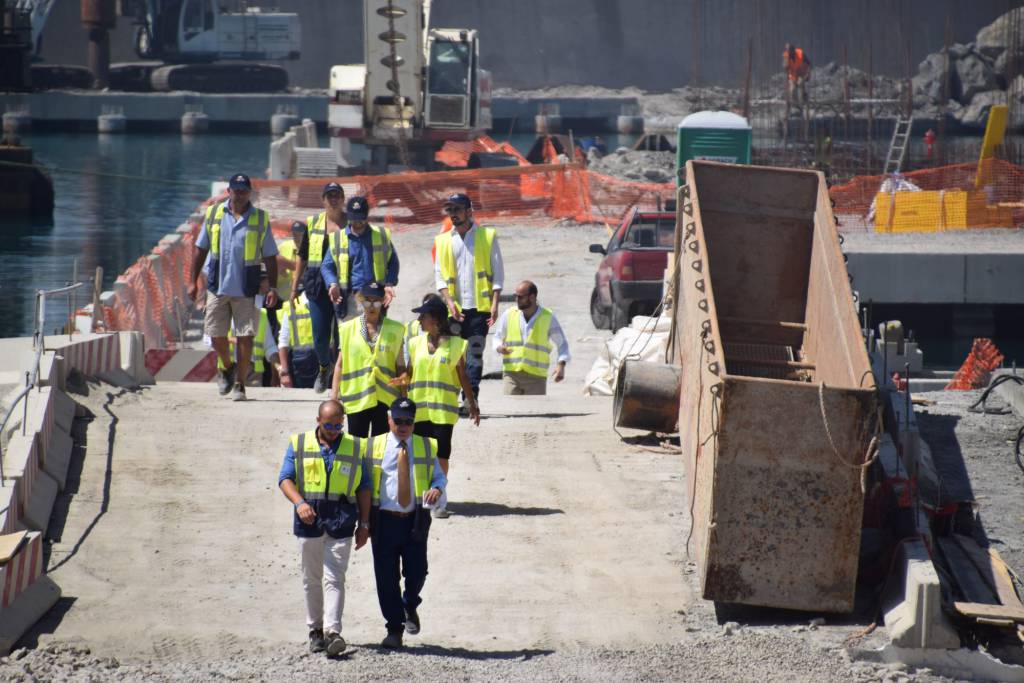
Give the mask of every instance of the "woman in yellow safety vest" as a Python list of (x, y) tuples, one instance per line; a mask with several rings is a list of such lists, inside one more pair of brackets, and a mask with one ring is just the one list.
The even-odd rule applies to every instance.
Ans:
[[(476, 426), (480, 423), (480, 411), (472, 390), (466, 368), (467, 341), (456, 335), (449, 328), (447, 307), (439, 295), (431, 295), (413, 312), (418, 313), (422, 333), (408, 339), (406, 350), (408, 371), (394, 380), (393, 384), (399, 386), (408, 385), (408, 396), (417, 406), (413, 433), (437, 440), (437, 456), (444, 474), (448, 474), (453, 428), (459, 417), (459, 392), (461, 388), (469, 403), (469, 415)], [(447, 511), (441, 506), (433, 510), (434, 517), (448, 517)]]
[(401, 397), (401, 391), (389, 383), (406, 369), (403, 352), (404, 324), (383, 316), (383, 302), (386, 293), (383, 284), (370, 282), (363, 285), (355, 295), (362, 308), (361, 315), (338, 324), (339, 348), (332, 383), (331, 397), (342, 402), (347, 416), (349, 434), (363, 438), (389, 432), (388, 408), (394, 400)]

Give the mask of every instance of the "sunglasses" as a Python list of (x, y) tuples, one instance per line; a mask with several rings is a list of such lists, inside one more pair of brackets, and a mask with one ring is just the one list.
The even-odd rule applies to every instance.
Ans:
[(448, 206), (444, 208), (444, 212), (449, 215), (453, 215), (465, 211), (465, 207), (459, 206)]
[(361, 303), (364, 307), (368, 307), (376, 309), (383, 307), (383, 301), (375, 300), (376, 301), (365, 300)]
[(395, 424), (401, 426), (411, 426), (415, 423), (413, 418), (392, 418)]
[(344, 424), (343, 422), (334, 423), (324, 422), (320, 424), (325, 430), (332, 431), (342, 431)]

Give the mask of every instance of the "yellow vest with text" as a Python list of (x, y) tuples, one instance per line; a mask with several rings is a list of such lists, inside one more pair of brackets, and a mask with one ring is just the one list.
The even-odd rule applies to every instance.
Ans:
[(288, 312), (289, 346), (291, 350), (312, 348), (314, 343), (312, 324), (307, 300), (303, 294), (297, 301), (287, 301), (284, 308)]
[[(426, 438), (414, 434), (411, 438), (412, 443), (411, 462), (414, 484), (413, 498), (417, 507), (421, 507), (423, 494), (430, 489), (430, 485), (436, 460), (435, 455), (437, 448), (436, 440), (432, 438)], [(372, 505), (377, 508), (380, 504), (380, 489), (383, 469), (382, 465), (388, 439), (386, 433), (379, 436), (370, 437), (367, 451), (373, 483), (372, 494)]]
[[(244, 281), (243, 292), (244, 296), (255, 296), (259, 290), (260, 273), (263, 245), (269, 226), (268, 216), (265, 211), (254, 207), (247, 220), (244, 247)], [(219, 203), (208, 206), (206, 213), (205, 223), (210, 242), (210, 260), (207, 272), (207, 286), (210, 291), (216, 292), (218, 288), (219, 272), (221, 222), (225, 212), (225, 203)]]
[[(253, 339), (253, 349), (251, 361), (253, 370), (258, 373), (262, 373), (264, 369), (265, 345), (266, 334), (268, 329), (268, 319), (266, 309), (261, 308), (259, 325), (256, 336)], [(237, 361), (236, 343), (235, 342), (236, 336), (232, 325), (231, 333), (229, 336), (229, 355)], [(226, 369), (218, 356), (217, 363), (218, 369), (222, 370)]]
[[(474, 250), (475, 286), (474, 299), (478, 312), (490, 312), (493, 283), (493, 274), (491, 266), (491, 254), (496, 233), (495, 229), (477, 226), (474, 241)], [(460, 311), (461, 294), (458, 290), (458, 275), (452, 241), (455, 229), (435, 236), (435, 249), (442, 279), (446, 282), (449, 294)]]
[(389, 406), (394, 400), (401, 397), (401, 391), (387, 383), (396, 377), (398, 356), (402, 349), (404, 326), (399, 322), (382, 317), (377, 339), (372, 349), (361, 334), (360, 317), (339, 323), (339, 353), (342, 359), (342, 372), (339, 383), (339, 398), (348, 414), (370, 409), (379, 403)]
[(428, 350), (428, 336), (424, 334), (410, 339), (408, 343), (409, 363), (411, 371), (411, 379), (408, 396), (417, 406), (415, 421), (430, 421), (435, 424), (455, 424), (458, 419), (460, 381), (457, 369), (460, 359), (465, 355), (468, 343), (459, 337), (445, 337), (432, 355)]
[(550, 362), (551, 345), (549, 338), (552, 317), (551, 310), (541, 307), (536, 314), (536, 318), (525, 340), (522, 335), (522, 330), (526, 325), (525, 317), (519, 308), (509, 310), (504, 343), (512, 352), (503, 357), (503, 372), (521, 372), (540, 377), (546, 378)]
[(312, 430), (304, 433), (293, 434), (290, 439), (295, 459), (296, 486), (303, 499), (308, 502), (319, 500), (340, 500), (344, 497), (352, 501), (361, 480), (362, 469), (361, 465), (366, 455), (366, 440), (346, 434), (342, 435), (330, 474), (327, 473), (316, 432)]
[[(387, 271), (387, 264), (393, 251), (390, 229), (368, 224), (367, 228), (371, 234), (371, 248), (374, 280), (380, 283), (385, 283)], [(328, 241), (333, 260), (336, 266), (340, 286), (343, 290), (348, 288), (350, 271), (349, 264), (349, 239), (346, 227), (330, 234)], [(312, 259), (312, 243), (311, 241), (310, 252)]]

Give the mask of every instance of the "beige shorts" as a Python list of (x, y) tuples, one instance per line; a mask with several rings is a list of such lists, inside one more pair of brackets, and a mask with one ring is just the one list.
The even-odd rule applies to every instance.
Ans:
[(204, 333), (212, 338), (227, 337), (233, 325), (235, 336), (240, 337), (252, 337), (256, 335), (259, 323), (259, 311), (256, 307), (254, 297), (239, 297), (216, 295), (208, 291), (205, 306)]
[(546, 395), (546, 377), (538, 377), (527, 373), (519, 372), (503, 373), (503, 393), (506, 395)]

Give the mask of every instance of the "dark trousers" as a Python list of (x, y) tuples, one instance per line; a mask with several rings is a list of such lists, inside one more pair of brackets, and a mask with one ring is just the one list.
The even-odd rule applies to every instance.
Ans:
[(307, 297), (308, 305), (314, 340), (314, 348), (320, 366), (329, 366), (333, 365), (332, 355), (330, 351), (332, 335), (337, 323), (332, 303), (325, 293), (321, 296), (311, 298)]
[[(426, 533), (414, 534), (417, 515), (401, 518), (391, 516), (381, 511), (375, 524), (376, 528), (372, 535), (374, 569), (378, 599), (388, 632), (404, 632), (405, 606), (416, 609), (422, 601), (420, 595), (427, 576), (427, 550)], [(402, 593), (400, 581), (404, 575), (406, 588)]]
[(348, 432), (353, 436), (368, 438), (371, 434), (371, 429), (373, 435), (385, 434), (389, 431), (388, 414), (388, 407), (382, 403), (377, 403), (373, 408), (348, 414)]
[(289, 349), (289, 367), (291, 374), (294, 388), (313, 388), (319, 368), (317, 356), (313, 350), (306, 348), (294, 350)]
[(451, 445), (454, 425), (437, 424), (427, 421), (419, 421), (414, 424), (414, 434), (420, 436), (428, 438), (434, 438), (437, 442), (437, 450), (436, 457), (440, 459), (449, 459), (451, 452)]
[(464, 319), (461, 324), (460, 336), (469, 342), (466, 361), (467, 374), (475, 397), (479, 392), (479, 385), (483, 372), (483, 357), (489, 328), (487, 324), (490, 317), (490, 312), (481, 312), (476, 309), (462, 309)]

